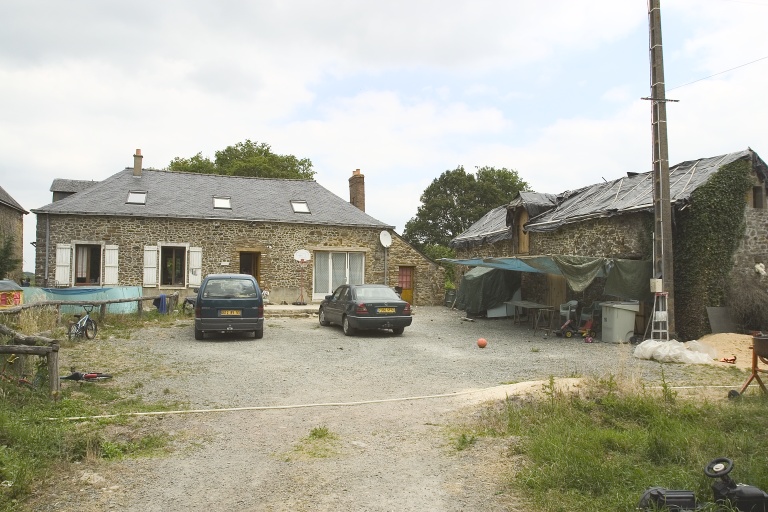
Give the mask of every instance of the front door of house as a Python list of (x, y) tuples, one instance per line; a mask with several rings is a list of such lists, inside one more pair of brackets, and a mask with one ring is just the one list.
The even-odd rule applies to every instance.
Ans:
[(251, 275), (256, 278), (260, 284), (259, 275), (260, 252), (240, 252), (240, 267), (239, 272), (242, 274), (246, 274)]

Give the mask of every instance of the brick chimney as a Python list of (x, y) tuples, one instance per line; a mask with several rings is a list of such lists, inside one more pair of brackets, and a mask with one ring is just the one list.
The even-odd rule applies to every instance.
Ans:
[(133, 176), (137, 177), (141, 177), (142, 173), (142, 163), (143, 157), (141, 154), (141, 149), (136, 149), (134, 156)]
[(349, 178), (350, 203), (364, 212), (365, 210), (365, 192), (364, 175), (360, 173), (360, 169), (356, 169), (353, 173), (352, 177)]

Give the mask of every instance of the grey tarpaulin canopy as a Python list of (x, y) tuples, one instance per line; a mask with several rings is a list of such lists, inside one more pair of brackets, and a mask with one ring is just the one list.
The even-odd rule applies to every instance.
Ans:
[(652, 274), (652, 265), (650, 261), (631, 260), (612, 258), (565, 255), (542, 255), (540, 256), (528, 256), (493, 258), (447, 259), (442, 260), (450, 263), (478, 267), (488, 267), (512, 271), (555, 274), (564, 276), (569, 286), (575, 291), (583, 291), (598, 277), (606, 278), (605, 294), (627, 299), (646, 300), (650, 293), (649, 285)]

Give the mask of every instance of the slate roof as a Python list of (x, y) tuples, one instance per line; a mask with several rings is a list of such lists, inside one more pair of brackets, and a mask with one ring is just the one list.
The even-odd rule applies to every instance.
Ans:
[(76, 193), (96, 184), (96, 181), (88, 180), (82, 180), (60, 179), (56, 178), (53, 182), (49, 190), (49, 191), (54, 192)]
[(24, 214), (30, 213), (24, 209), (0, 186), (0, 204), (2, 204), (18, 211)]
[[(271, 179), (174, 172), (144, 168), (140, 177), (133, 176), (133, 168), (127, 168), (110, 177), (70, 196), (32, 211), (36, 213), (114, 216), (236, 220), (385, 228), (393, 227), (373, 218), (312, 180)], [(213, 196), (231, 197), (231, 209), (213, 209)], [(146, 192), (146, 204), (127, 204), (128, 192)], [(294, 213), (290, 200), (302, 200), (307, 202), (310, 213)]]
[[(653, 211), (653, 172), (633, 174), (613, 181), (591, 185), (575, 191), (568, 191), (558, 196), (557, 207), (529, 220), (525, 227), (527, 232), (542, 232), (553, 231), (564, 225), (580, 222), (590, 219), (609, 217), (632, 212), (645, 211)], [(673, 208), (681, 208), (689, 202), (692, 192), (702, 185), (723, 166), (741, 159), (748, 159), (762, 180), (766, 180), (768, 169), (766, 165), (754, 151), (748, 149), (743, 151), (680, 163), (670, 168), (670, 199)]]

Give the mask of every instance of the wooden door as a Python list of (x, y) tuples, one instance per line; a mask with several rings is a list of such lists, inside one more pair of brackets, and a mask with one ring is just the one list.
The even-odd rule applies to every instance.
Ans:
[(256, 252), (240, 252), (240, 265), (239, 272), (242, 274), (246, 274), (251, 275), (256, 278), (259, 283), (261, 284), (259, 277), (259, 267), (260, 253)]
[(398, 285), (401, 290), (401, 298), (409, 303), (413, 304), (414, 274), (414, 267), (409, 267), (399, 266)]
[(562, 304), (566, 302), (566, 287), (567, 285), (565, 277), (561, 275), (551, 274), (547, 274), (547, 290), (545, 299), (545, 303), (550, 306), (557, 308)]

